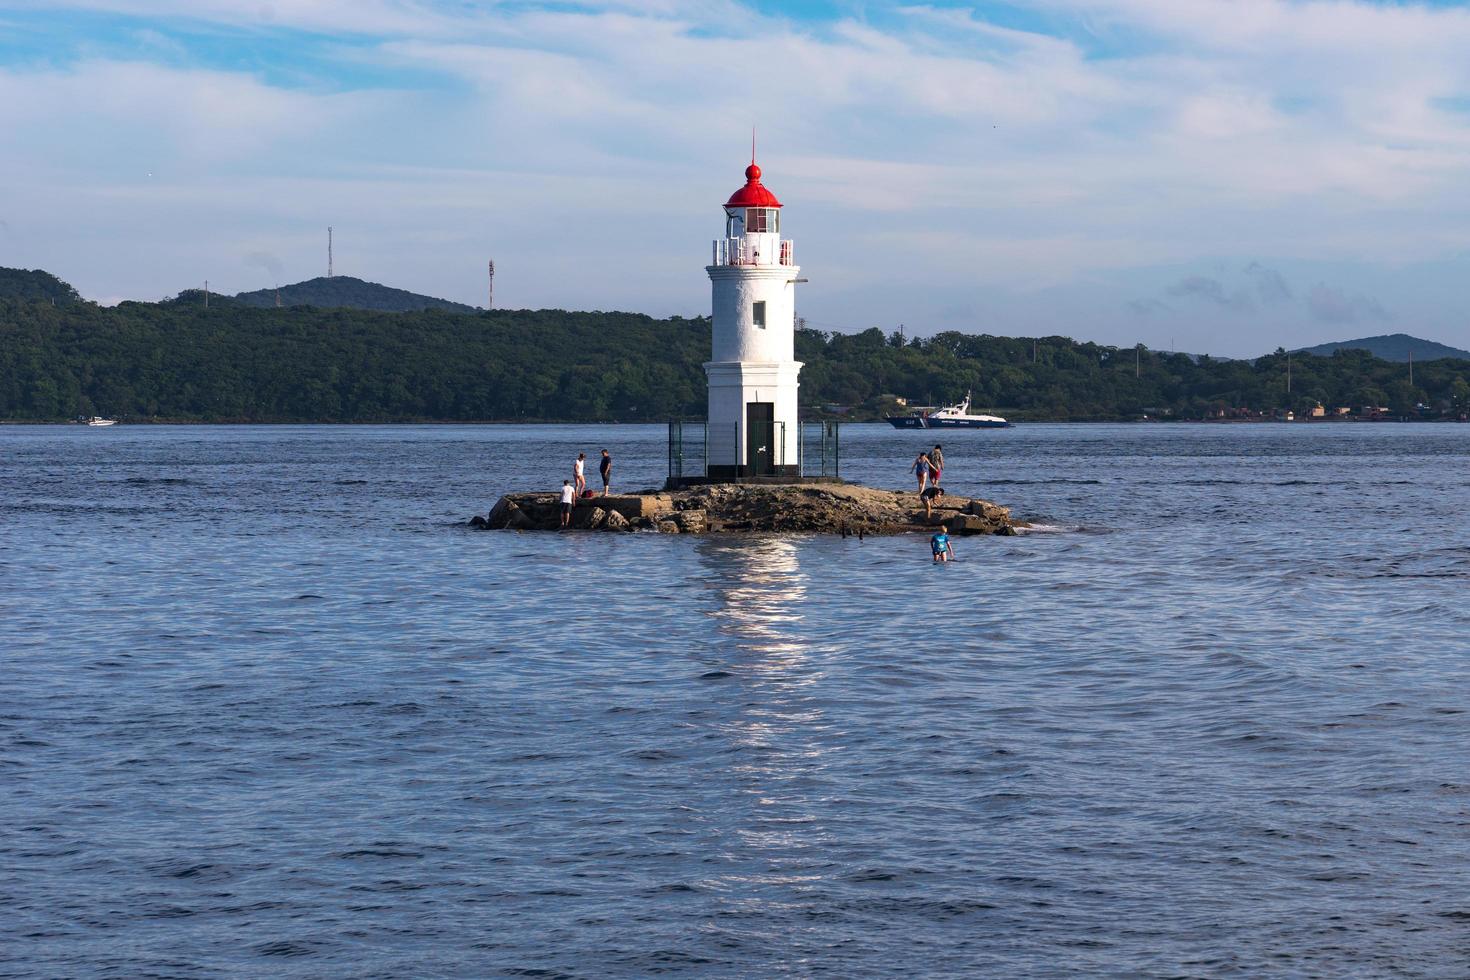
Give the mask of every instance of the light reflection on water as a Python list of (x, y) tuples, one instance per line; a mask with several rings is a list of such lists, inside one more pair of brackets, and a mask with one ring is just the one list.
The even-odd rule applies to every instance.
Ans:
[(722, 634), (734, 638), (741, 648), (755, 654), (749, 668), (759, 672), (779, 673), (782, 667), (799, 661), (804, 652), (801, 645), (789, 642), (793, 625), (800, 622), (806, 595), (806, 577), (802, 572), (795, 542), (773, 537), (738, 540), (705, 539), (694, 547), (710, 572), (710, 586), (719, 596), (719, 606), (713, 613)]
[[(646, 975), (655, 972), (885, 976), (903, 968), (950, 975), (1458, 975), (1464, 929), (1467, 728), (1470, 426), (1034, 427), (946, 442), (947, 482), (1077, 533), (959, 541), (959, 563), (934, 568), (922, 538), (478, 534), (461, 525), (504, 489), (547, 484), (547, 462), (611, 445), (624, 486), (656, 483), (666, 444), (657, 427), (0, 428), (0, 774), (0, 917), (9, 927), (0, 962), (6, 975)], [(845, 472), (876, 485), (904, 486), (914, 437), (887, 429), (845, 431)]]

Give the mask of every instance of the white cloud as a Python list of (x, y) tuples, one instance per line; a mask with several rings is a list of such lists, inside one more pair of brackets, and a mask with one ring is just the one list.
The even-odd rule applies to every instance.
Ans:
[[(63, 68), (0, 68), (0, 126), (41, 136), (0, 146), (0, 167), (30, 179), (37, 201), (16, 209), (35, 251), (49, 251), (36, 223), (73, 224), (53, 237), (49, 254), (71, 257), (93, 249), (99, 222), (120, 238), (77, 279), (108, 291), (170, 292), (201, 272), (210, 247), (243, 278), (262, 274), (241, 257), (269, 252), (293, 271), (316, 261), (318, 226), (350, 216), (362, 274), (391, 281), (408, 271), (425, 279), (409, 285), (476, 302), (479, 254), (494, 249), (507, 297), (531, 305), (625, 306), (696, 313), (705, 303), (700, 262), (718, 223), (715, 207), (737, 184), (749, 125), (758, 124), (768, 180), (789, 205), (788, 226), (815, 281), (804, 299), (816, 320), (889, 319), (964, 327), (941, 312), (974, 306), (973, 290), (986, 289), (988, 308), (1030, 323), (1053, 316), (1056, 330), (1133, 330), (1128, 295), (1159, 295), (1202, 271), (1179, 267), (1221, 256), (1237, 270), (1252, 261), (1325, 261), (1402, 268), (1470, 247), (1470, 119), (1444, 106), (1470, 92), (1470, 12), (1414, 6), (1269, 0), (1040, 0), (1065, 29), (1051, 35), (996, 26), (972, 11), (909, 6), (895, 28), (856, 18), (818, 24), (760, 15), (733, 3), (470, 6), (395, 1), (75, 0), (68, 6), (139, 16), (140, 54), (175, 65), (89, 58)], [(182, 58), (169, 27), (185, 20), (258, 37), (287, 29), (355, 38), (331, 52), (341, 75), (296, 88)], [(199, 236), (203, 226), (218, 236), (181, 247), (175, 264), (130, 260), (125, 235)], [(1119, 311), (1079, 326), (1054, 290), (1094, 291), (1093, 308)], [(1229, 342), (1253, 345), (1245, 304), (1235, 303)], [(1156, 279), (1147, 290), (1112, 285), (1128, 269)], [(1400, 311), (1390, 285), (1375, 292)]]

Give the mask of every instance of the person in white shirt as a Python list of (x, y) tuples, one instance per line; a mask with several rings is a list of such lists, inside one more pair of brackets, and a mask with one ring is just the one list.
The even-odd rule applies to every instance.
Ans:
[(575, 495), (580, 497), (585, 489), (585, 453), (579, 453), (574, 464)]
[(565, 480), (561, 489), (561, 528), (569, 528), (571, 517), (575, 492), (570, 480)]

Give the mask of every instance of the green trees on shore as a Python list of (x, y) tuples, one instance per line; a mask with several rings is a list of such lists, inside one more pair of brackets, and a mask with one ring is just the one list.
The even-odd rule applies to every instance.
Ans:
[[(657, 320), (637, 314), (548, 310), (390, 313), (305, 307), (255, 308), (236, 302), (127, 303), (104, 309), (32, 277), (20, 298), (0, 299), (0, 419), (56, 420), (85, 415), (213, 421), (582, 420), (648, 421), (703, 415), (710, 325), (706, 318)], [(1225, 361), (1076, 342), (1064, 337), (1025, 339), (949, 332), (904, 342), (875, 328), (852, 336), (800, 330), (797, 341), (804, 405), (851, 408), (853, 417), (874, 417), (894, 407), (889, 394), (929, 403), (955, 400), (971, 389), (977, 408), (995, 409), (1019, 419), (1110, 419), (1152, 415), (1198, 418), (1220, 410), (1372, 405), (1411, 415), (1421, 403), (1447, 415), (1470, 411), (1470, 361), (1445, 360), (1416, 364), (1411, 385), (1406, 368), (1353, 350), (1326, 357), (1291, 355), (1289, 394), (1287, 355), (1281, 351), (1250, 361)]]

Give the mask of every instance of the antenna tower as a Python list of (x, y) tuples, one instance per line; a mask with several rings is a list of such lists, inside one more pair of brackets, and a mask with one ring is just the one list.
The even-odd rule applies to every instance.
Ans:
[(493, 309), (493, 294), (495, 270), (495, 264), (492, 258), (488, 262), (488, 280), (487, 303), (487, 309)]
[(333, 229), (329, 225), (328, 232), (328, 263), (327, 278), (333, 277), (333, 242), (332, 244)]

